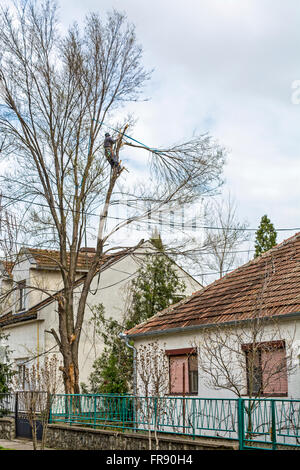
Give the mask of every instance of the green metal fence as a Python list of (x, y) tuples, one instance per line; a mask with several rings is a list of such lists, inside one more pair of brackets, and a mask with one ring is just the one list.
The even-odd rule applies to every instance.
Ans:
[(77, 424), (95, 427), (102, 427), (118, 429), (129, 429), (137, 431), (156, 430), (162, 433), (183, 434), (194, 437), (207, 435), (211, 433), (214, 437), (224, 437), (237, 439), (237, 401), (233, 399), (211, 399), (172, 397), (136, 397), (129, 395), (56, 395), (53, 401), (50, 416), (50, 422), (55, 423), (61, 422), (73, 425)]
[(144, 397), (128, 395), (61, 395), (53, 396), (50, 418), (50, 423), (61, 423), (99, 428), (107, 428), (120, 430), (145, 431), (155, 431), (162, 433), (185, 435), (193, 438), (202, 437), (210, 437), (234, 440), (239, 441), (239, 449), (267, 449), (274, 450), (284, 448), (300, 448), (300, 400), (242, 399), (213, 399), (193, 397)]
[[(128, 395), (91, 395), (87, 394), (75, 395), (58, 394), (51, 397), (50, 423), (61, 423), (99, 428), (139, 431), (155, 431), (162, 433), (185, 435), (195, 439), (199, 437), (208, 437), (228, 439), (239, 441), (239, 449), (262, 449), (271, 450), (295, 448), (300, 449), (300, 400), (258, 399), (213, 399), (193, 397), (144, 397)], [(0, 394), (0, 416), (14, 415), (16, 398), (14, 393), (9, 394)]]
[(300, 400), (251, 399), (243, 399), (239, 401), (239, 433), (240, 449), (263, 449), (274, 450), (288, 448), (300, 448)]

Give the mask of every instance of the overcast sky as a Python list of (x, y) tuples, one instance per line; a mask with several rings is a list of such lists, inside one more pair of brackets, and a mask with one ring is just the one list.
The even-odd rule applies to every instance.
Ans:
[[(74, 20), (81, 22), (88, 11), (97, 11), (103, 14), (109, 9), (114, 8), (126, 12), (129, 21), (135, 23), (138, 40), (144, 47), (144, 66), (155, 69), (147, 91), (150, 101), (129, 107), (139, 119), (134, 136), (152, 147), (175, 142), (190, 136), (194, 131), (210, 133), (229, 150), (225, 173), (226, 183), (223, 191), (229, 190), (236, 199), (240, 218), (248, 220), (251, 227), (256, 228), (262, 215), (266, 213), (277, 228), (300, 227), (300, 163), (299, 152), (300, 106), (292, 101), (293, 83), (300, 78), (300, 5), (298, 0), (190, 0), (181, 1), (167, 0), (162, 1), (120, 0), (62, 0), (61, 5), (61, 17), (65, 25)], [(278, 237), (279, 242), (294, 232), (279, 232)]]

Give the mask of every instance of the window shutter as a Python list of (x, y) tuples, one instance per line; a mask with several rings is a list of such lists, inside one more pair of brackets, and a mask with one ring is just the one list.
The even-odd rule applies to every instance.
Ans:
[(286, 395), (288, 391), (287, 373), (285, 352), (285, 348), (277, 348), (279, 349), (262, 350), (261, 353), (262, 377), (263, 381), (263, 389), (264, 395), (271, 394), (279, 394)]
[(189, 393), (189, 383), (188, 360), (188, 356), (169, 356), (170, 364), (170, 393), (181, 394), (185, 393)]

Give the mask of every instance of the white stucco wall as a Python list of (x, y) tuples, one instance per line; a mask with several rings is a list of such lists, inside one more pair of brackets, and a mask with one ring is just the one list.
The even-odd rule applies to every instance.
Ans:
[(9, 333), (8, 344), (11, 351), (12, 352), (11, 359), (22, 359), (31, 357), (36, 355), (43, 350), (43, 336), (41, 330), (41, 321), (34, 321), (23, 324), (17, 324), (3, 329), (4, 333)]
[[(264, 335), (264, 341), (277, 340), (286, 340), (287, 349), (291, 346), (295, 346), (292, 351), (293, 357), (293, 363), (295, 367), (292, 374), (288, 378), (288, 398), (299, 399), (300, 397), (300, 343), (300, 319), (296, 320), (284, 321), (280, 321), (280, 334), (274, 337), (274, 328), (270, 326), (265, 328)], [(161, 349), (177, 349), (194, 347), (199, 345), (201, 341), (201, 328), (190, 331), (184, 331), (171, 334), (155, 335), (134, 338), (134, 344), (138, 352), (139, 347), (150, 343), (156, 341)], [(198, 386), (198, 397), (205, 398), (237, 398), (233, 391), (222, 389), (217, 390), (208, 385), (209, 378), (198, 368), (199, 377)], [(245, 371), (239, 371), (245, 377), (245, 388), (246, 386), (246, 376)], [(291, 351), (287, 350), (287, 355)]]

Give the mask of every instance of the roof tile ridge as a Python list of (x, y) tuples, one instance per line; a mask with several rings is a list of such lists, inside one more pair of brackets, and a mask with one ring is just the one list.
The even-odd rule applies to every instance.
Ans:
[(281, 242), (267, 251), (263, 253), (259, 256), (236, 268), (229, 273), (218, 279), (217, 279), (208, 285), (190, 295), (190, 296), (186, 297), (177, 303), (172, 305), (157, 313), (148, 319), (141, 323), (135, 326), (134, 328), (138, 328), (148, 323), (151, 319), (159, 317), (190, 301), (194, 297), (202, 294), (216, 285), (223, 282), (225, 278), (229, 277), (235, 273), (240, 270), (244, 270), (245, 269), (252, 264), (256, 264), (258, 262), (264, 257), (270, 256), (271, 252), (275, 251), (279, 249), (286, 244), (290, 243), (294, 240), (300, 237), (300, 232), (298, 232), (287, 239), (286, 239)]
[(284, 240), (274, 246), (257, 257), (252, 260), (253, 261), (255, 261), (267, 256), (274, 251), (280, 250), (279, 249), (283, 246), (289, 244), (293, 242), (297, 239), (300, 238), (300, 232), (298, 232), (296, 233)]

